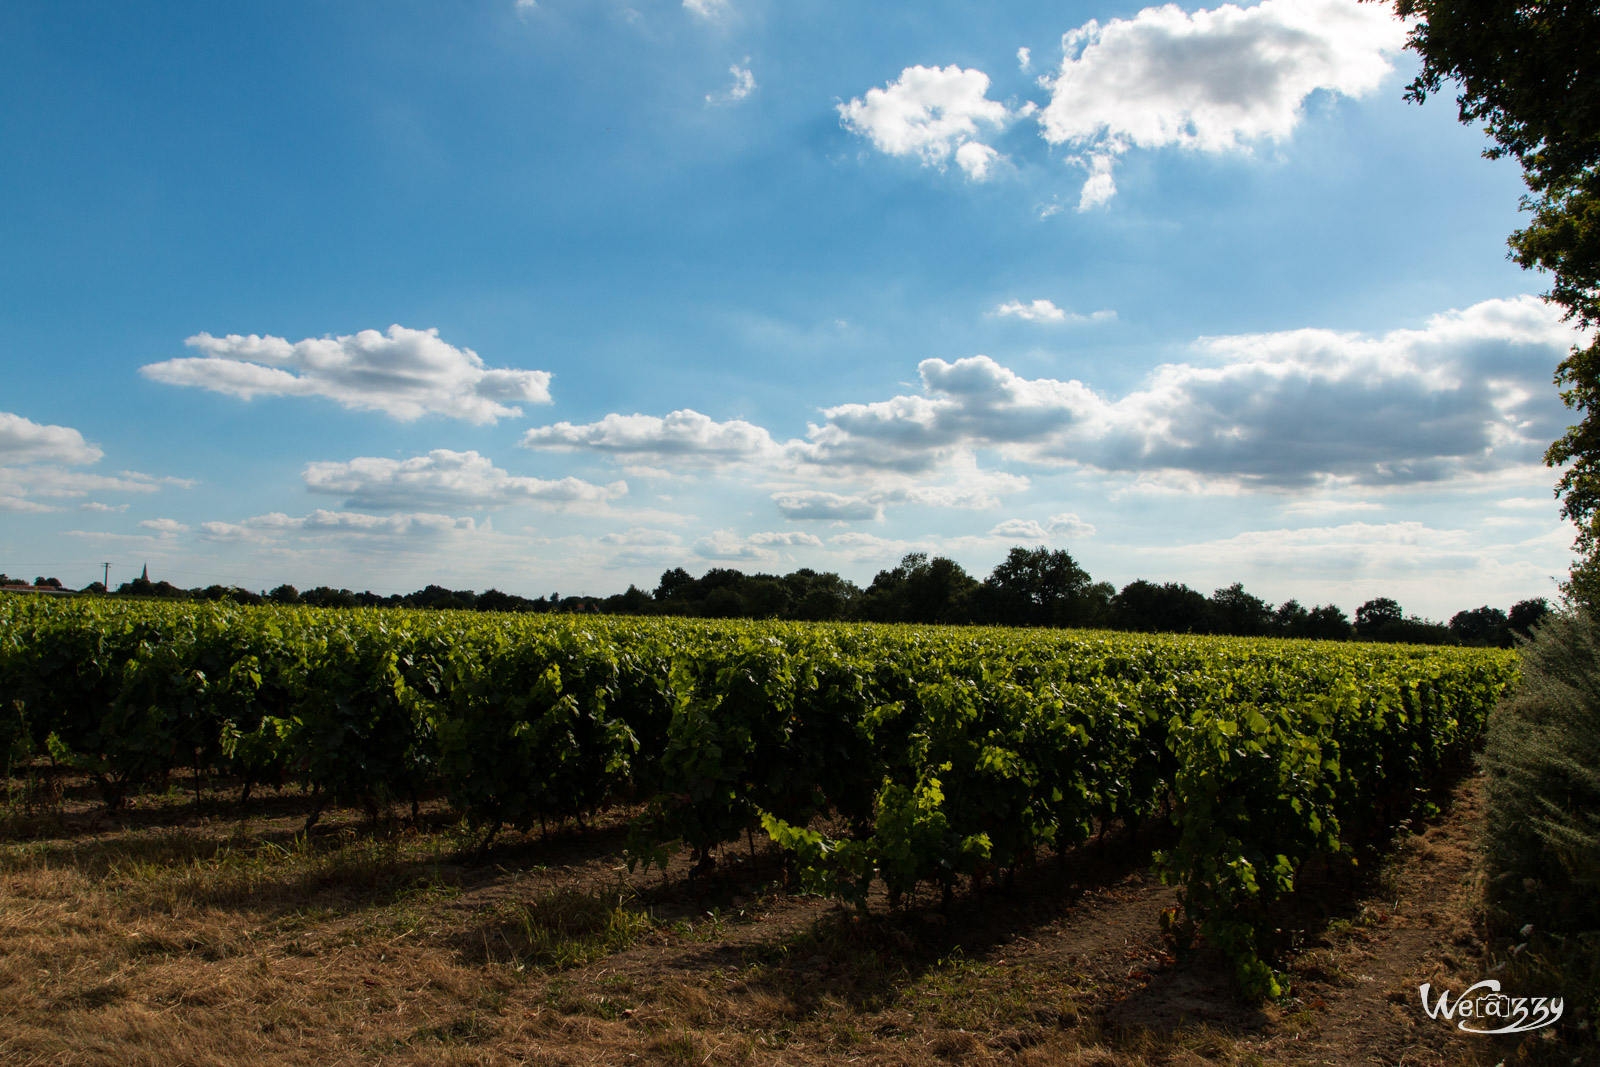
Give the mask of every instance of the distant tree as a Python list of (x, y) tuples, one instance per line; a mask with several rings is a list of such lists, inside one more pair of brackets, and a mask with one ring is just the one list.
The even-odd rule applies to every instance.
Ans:
[(1302, 637), (1310, 612), (1295, 599), (1290, 599), (1279, 606), (1273, 613), (1272, 630), (1275, 635), (1285, 637)]
[(785, 576), (783, 580), (788, 590), (791, 618), (808, 621), (822, 621), (845, 619), (851, 614), (862, 594), (860, 589), (853, 583), (833, 572), (818, 572), (809, 568), (801, 568)]
[(1060, 626), (1080, 624), (1088, 613), (1081, 602), (1092, 583), (1089, 573), (1081, 568), (1067, 551), (1017, 546), (1010, 549), (1005, 560), (997, 565), (983, 584), (984, 613), (988, 620), (1005, 624), (1039, 626)]
[(1354, 635), (1351, 623), (1342, 610), (1334, 605), (1319, 606), (1310, 609), (1307, 615), (1302, 633), (1296, 635), (1312, 639), (1331, 640), (1348, 640)]
[[(609, 614), (643, 615), (650, 613), (655, 605), (650, 594), (640, 589), (635, 584), (630, 584), (624, 593), (611, 596), (606, 599), (604, 609)], [(479, 597), (479, 605), (482, 610), (484, 599), (489, 595), (486, 593)]]
[(878, 573), (862, 598), (861, 609), (863, 617), (877, 621), (931, 623), (968, 622), (971, 616), (971, 597), (980, 584), (968, 575), (957, 562), (943, 557), (928, 558), (927, 553), (913, 552), (906, 555), (896, 567)]
[(1546, 619), (1550, 612), (1550, 607), (1545, 598), (1535, 598), (1521, 601), (1513, 605), (1508, 616), (1508, 624), (1511, 630), (1524, 637), (1531, 637), (1534, 628)]
[(711, 618), (739, 618), (748, 616), (747, 606), (737, 587), (732, 584), (723, 584), (711, 589), (698, 603), (698, 614)]
[(1402, 622), (1404, 618), (1403, 610), (1395, 599), (1384, 597), (1371, 599), (1357, 608), (1354, 625), (1357, 635), (1364, 640), (1375, 639), (1379, 631), (1388, 626)]
[(478, 595), (474, 605), (476, 610), (490, 612), (522, 612), (532, 610), (534, 602), (527, 598), (491, 588)]
[(1511, 643), (1509, 621), (1505, 612), (1498, 609), (1485, 606), (1479, 608), (1456, 613), (1449, 621), (1448, 628), (1451, 636), (1463, 644), (1477, 646), (1509, 647)]
[(267, 595), (267, 599), (278, 604), (291, 605), (299, 603), (300, 597), (298, 590), (290, 584), (283, 584), (270, 591)]
[(663, 573), (653, 596), (656, 601), (663, 603), (681, 595), (695, 586), (695, 580), (683, 567), (677, 567)]
[(1404, 614), (1399, 604), (1391, 598), (1376, 598), (1366, 602), (1357, 609), (1355, 624), (1356, 637), (1364, 641), (1418, 644), (1451, 644), (1455, 639), (1446, 625), (1417, 616)]
[(1184, 584), (1168, 582), (1160, 585), (1144, 580), (1136, 580), (1123, 587), (1112, 604), (1118, 628), (1142, 632), (1209, 633), (1212, 627), (1212, 616), (1209, 603), (1204, 595)]
[(1262, 636), (1272, 631), (1276, 620), (1274, 610), (1264, 601), (1244, 591), (1241, 583), (1236, 582), (1227, 587), (1215, 590), (1210, 600), (1210, 606), (1216, 632), (1240, 636)]
[(336, 589), (326, 586), (319, 586), (301, 593), (299, 602), (306, 605), (328, 608), (352, 608), (358, 605), (357, 595), (347, 589)]
[(423, 589), (413, 593), (404, 598), (408, 606), (433, 610), (473, 610), (476, 606), (477, 594), (471, 590), (453, 590), (431, 583)]

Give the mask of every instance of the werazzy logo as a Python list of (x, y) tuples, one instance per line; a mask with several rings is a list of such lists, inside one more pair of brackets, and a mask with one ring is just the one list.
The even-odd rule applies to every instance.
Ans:
[(1561, 1018), (1564, 1007), (1562, 998), (1530, 997), (1512, 997), (1501, 993), (1499, 980), (1487, 979), (1477, 983), (1453, 999), (1450, 990), (1442, 990), (1430, 1006), (1430, 983), (1423, 983), (1419, 990), (1424, 1011), (1432, 1018), (1456, 1022), (1457, 1028), (1465, 1032), (1488, 1035), (1507, 1034), (1536, 1030), (1553, 1024)]

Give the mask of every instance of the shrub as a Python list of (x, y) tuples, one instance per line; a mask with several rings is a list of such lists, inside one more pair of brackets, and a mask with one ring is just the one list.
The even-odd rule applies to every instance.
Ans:
[(1490, 901), (1512, 918), (1537, 916), (1540, 927), (1574, 933), (1600, 929), (1600, 759), (1600, 624), (1582, 609), (1550, 615), (1522, 647), (1521, 682), (1491, 717), (1482, 764), (1488, 776), (1486, 802), (1486, 846)]

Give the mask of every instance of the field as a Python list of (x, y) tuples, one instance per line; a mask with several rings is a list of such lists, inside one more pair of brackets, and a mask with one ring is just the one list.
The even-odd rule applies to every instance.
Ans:
[(372, 825), (359, 809), (329, 812), (309, 838), (298, 834), (310, 801), (293, 793), (257, 797), (243, 818), (233, 795), (207, 790), (199, 804), (187, 790), (136, 797), (112, 817), (84, 779), (66, 779), (59, 797), (36, 777), (31, 796), (12, 805), (0, 858), (0, 1061), (19, 1064), (592, 1064), (1015, 1063), (1020, 1064), (1497, 1063), (1507, 1046), (1460, 1034), (1421, 1013), (1415, 988), (1424, 979), (1464, 988), (1490, 961), (1474, 910), (1472, 847), (1477, 780), (1466, 779), (1438, 817), (1401, 836), (1364, 878), (1306, 888), (1285, 965), (1289, 994), (1259, 1007), (1239, 1001), (1226, 961), (1203, 950), (1176, 961), (1156, 919), (1176, 894), (1148, 874), (1149, 844), (1117, 836), (1061, 868), (1053, 864), (944, 910), (932, 892), (894, 913), (877, 899), (864, 918), (824, 900), (782, 892), (773, 848), (728, 847), (727, 869), (704, 896), (686, 891), (684, 859), (663, 874), (628, 875), (621, 857), (626, 812), (613, 812), (588, 829), (505, 839), (483, 863), (447, 812), (430, 808), (412, 829), (397, 808)]
[[(492, 618), (449, 615), (29, 604), (0, 601), (0, 670), (14, 767), (5, 811), (0, 946), (7, 1018), (0, 1051), (18, 1062), (1019, 1062), (1336, 1062), (1369, 1048), (1390, 1062), (1458, 1062), (1491, 1046), (1450, 1047), (1452, 1031), (1414, 1006), (1416, 982), (1481, 970), (1487, 949), (1474, 926), (1470, 837), (1477, 799), (1465, 759), (1515, 664), (1501, 653), (1095, 634)], [(1374, 862), (1398, 828), (1401, 842), (1388, 866)]]

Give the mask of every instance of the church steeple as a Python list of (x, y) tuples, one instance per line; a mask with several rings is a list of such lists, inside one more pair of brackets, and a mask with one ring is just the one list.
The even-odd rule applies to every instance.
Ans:
[(148, 566), (145, 562), (141, 575), (141, 582), (148, 582)]

